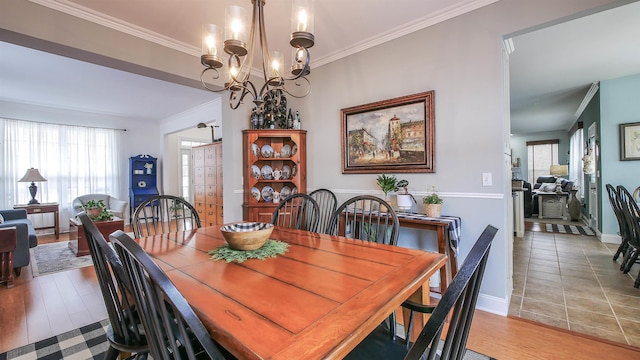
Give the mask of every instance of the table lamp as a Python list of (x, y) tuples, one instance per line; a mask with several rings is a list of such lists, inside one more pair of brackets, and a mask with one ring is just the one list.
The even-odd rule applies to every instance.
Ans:
[(35, 198), (37, 192), (37, 187), (34, 182), (40, 182), (47, 181), (39, 172), (36, 168), (29, 168), (26, 173), (18, 182), (31, 182), (31, 185), (29, 187), (29, 191), (32, 197), (28, 204), (40, 204)]
[(568, 165), (551, 165), (550, 171), (550, 175), (552, 175), (556, 177), (556, 193), (562, 193), (561, 181), (559, 177), (568, 175)]

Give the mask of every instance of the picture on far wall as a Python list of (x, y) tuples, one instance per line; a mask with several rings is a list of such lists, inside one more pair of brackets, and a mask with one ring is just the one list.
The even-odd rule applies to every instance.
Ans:
[(620, 160), (624, 161), (629, 160), (640, 160), (640, 121), (635, 123), (628, 123), (619, 125), (620, 140)]
[(342, 125), (342, 162), (344, 174), (355, 173), (410, 173), (435, 172), (434, 162), (435, 156), (434, 135), (434, 90), (430, 91), (377, 102), (341, 109)]

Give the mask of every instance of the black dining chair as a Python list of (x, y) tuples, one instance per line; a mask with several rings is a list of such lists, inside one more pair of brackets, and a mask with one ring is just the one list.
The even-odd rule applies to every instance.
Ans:
[(313, 191), (309, 194), (316, 202), (318, 204), (320, 212), (319, 221), (317, 232), (320, 233), (328, 234), (331, 219), (337, 207), (337, 199), (334, 193), (327, 189), (321, 188)]
[(201, 227), (201, 221), (195, 208), (188, 202), (180, 197), (169, 195), (156, 195), (142, 202), (135, 210), (131, 223), (135, 237), (149, 236), (181, 231), (196, 229)]
[(125, 233), (119, 230), (111, 234), (110, 239), (122, 262), (124, 270), (135, 291), (135, 299), (149, 345), (151, 356), (155, 359), (222, 359), (233, 358), (228, 352), (215, 343), (200, 320), (182, 295), (168, 277), (141, 247), (130, 237)]
[(305, 230), (313, 232), (317, 231), (320, 211), (318, 205), (313, 198), (306, 194), (297, 193), (289, 196), (282, 200), (272, 215), (272, 223), (275, 225), (288, 228)]
[[(618, 185), (616, 189), (620, 202), (622, 206), (627, 223), (629, 232), (628, 241), (627, 239), (628, 245), (620, 268), (625, 275), (630, 271), (633, 265), (637, 262), (640, 255), (640, 208), (627, 189), (623, 185)], [(640, 287), (640, 282), (637, 277), (633, 287)]]
[(622, 241), (615, 253), (612, 260), (616, 261), (620, 255), (625, 253), (628, 246), (628, 235), (629, 237), (627, 220), (626, 220), (624, 212), (625, 211), (619, 201), (619, 198), (617, 194), (617, 190), (610, 184), (606, 184), (606, 189), (611, 207), (613, 211), (617, 221), (619, 228), (618, 234), (620, 235)]
[(119, 258), (92, 221), (85, 213), (81, 212), (77, 215), (83, 226), (85, 235), (109, 319), (110, 324), (107, 330), (107, 338), (110, 346), (104, 359), (117, 359), (121, 353), (126, 354), (130, 353), (135, 354), (136, 358), (145, 359), (149, 351), (149, 347), (139, 318), (133, 295), (133, 289), (129, 283)]
[[(492, 242), (498, 230), (489, 224), (484, 230), (472, 248), (458, 272), (435, 308), (407, 301), (402, 306), (410, 310), (412, 319), (414, 313), (431, 313), (430, 317), (413, 344), (396, 338), (391, 338), (384, 327), (380, 326), (364, 339), (345, 359), (350, 360), (373, 360), (377, 359), (392, 360), (396, 359), (415, 360), (421, 359), (424, 355), (430, 360), (438, 358), (442, 360), (455, 359), (462, 359), (466, 351), (466, 345), (487, 260)], [(441, 347), (441, 336), (445, 323), (449, 323), (445, 339)], [(406, 332), (411, 335), (411, 321)]]
[[(391, 245), (397, 245), (399, 230), (399, 221), (394, 210), (387, 202), (380, 198), (369, 195), (359, 195), (351, 198), (346, 201), (337, 208), (332, 217), (327, 233), (333, 235), (338, 235), (350, 238)], [(396, 323), (395, 312), (392, 312), (389, 317), (387, 325), (392, 337), (395, 337), (395, 329)]]
[(329, 228), (328, 234), (344, 236), (350, 238), (363, 240), (392, 245), (396, 245), (399, 231), (399, 222), (396, 213), (390, 205), (382, 199), (371, 195), (359, 195), (347, 200), (337, 208), (332, 217)]

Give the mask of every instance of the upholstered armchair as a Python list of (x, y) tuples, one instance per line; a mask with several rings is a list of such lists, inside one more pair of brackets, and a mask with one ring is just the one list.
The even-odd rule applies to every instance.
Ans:
[(111, 212), (115, 216), (119, 218), (124, 219), (125, 213), (128, 203), (106, 194), (86, 194), (78, 197), (74, 199), (72, 205), (77, 214), (85, 209), (83, 209), (83, 204), (90, 200), (94, 200), (97, 201), (102, 200), (106, 206), (107, 210)]

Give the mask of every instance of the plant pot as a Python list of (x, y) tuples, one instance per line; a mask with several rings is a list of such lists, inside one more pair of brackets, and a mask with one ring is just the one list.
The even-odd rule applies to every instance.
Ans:
[(88, 209), (87, 212), (88, 215), (97, 216), (100, 214), (101, 210), (100, 208), (90, 208), (92, 209)]
[(425, 204), (425, 213), (427, 217), (439, 217), (441, 216), (442, 204)]
[(412, 207), (412, 203), (413, 201), (411, 197), (411, 195), (405, 194), (398, 194), (397, 197), (397, 207), (402, 210), (406, 211), (410, 211)]

